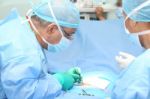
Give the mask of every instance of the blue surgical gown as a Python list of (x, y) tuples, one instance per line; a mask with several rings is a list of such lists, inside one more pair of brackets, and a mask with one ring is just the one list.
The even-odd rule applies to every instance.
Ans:
[(130, 65), (129, 64), (129, 68), (127, 68), (127, 69), (123, 71), (118, 80), (116, 83), (115, 87), (114, 87), (112, 95), (112, 99), (150, 99), (150, 49), (149, 49), (147, 50), (143, 53), (143, 54), (136, 58), (134, 62)]
[[(53, 75), (47, 73), (47, 64), (44, 53), (43, 52), (41, 47), (36, 38), (34, 34), (26, 24), (21, 24), (21, 22), (17, 13), (17, 12), (13, 11), (11, 15), (14, 17), (10, 17), (10, 16), (3, 21), (3, 24), (0, 24), (0, 70), (1, 74), (0, 89), (0, 94), (3, 94), (3, 90), (8, 99), (53, 99), (58, 96), (61, 92), (61, 86), (57, 80), (55, 79)], [(1, 99), (5, 98), (3, 96), (5, 95), (1, 95), (0, 99)]]

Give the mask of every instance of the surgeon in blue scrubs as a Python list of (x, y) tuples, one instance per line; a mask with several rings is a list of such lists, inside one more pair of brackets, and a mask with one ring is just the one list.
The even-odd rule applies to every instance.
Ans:
[(13, 99), (53, 99), (61, 94), (61, 90), (67, 91), (73, 87), (74, 83), (81, 81), (80, 73), (78, 68), (73, 68), (69, 70), (64, 73), (47, 73), (47, 62), (43, 50), (45, 49), (49, 51), (54, 53), (58, 53), (62, 51), (68, 47), (71, 43), (72, 38), (79, 24), (80, 17), (79, 16), (79, 12), (72, 3), (68, 0), (42, 0), (36, 4), (32, 3), (32, 9), (28, 11), (26, 19), (21, 18), (17, 11), (13, 10), (9, 16), (3, 20), (0, 24), (0, 76), (0, 99), (6, 99), (4, 98)]
[(133, 39), (138, 43), (142, 45), (140, 46), (145, 48), (145, 52), (139, 56), (134, 58), (130, 55), (126, 53), (120, 53), (120, 56), (116, 58), (119, 64), (126, 65), (125, 68), (120, 75), (113, 89), (112, 98), (113, 99), (150, 99), (150, 0), (123, 0), (123, 8), (125, 19), (125, 29), (127, 33), (137, 39)]

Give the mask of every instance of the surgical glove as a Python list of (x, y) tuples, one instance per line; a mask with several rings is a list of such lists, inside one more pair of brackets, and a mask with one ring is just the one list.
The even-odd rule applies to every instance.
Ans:
[(116, 56), (116, 60), (118, 63), (120, 67), (124, 69), (128, 67), (128, 65), (132, 63), (135, 58), (133, 55), (123, 52), (119, 52), (119, 54), (120, 55)]
[(66, 91), (71, 89), (73, 87), (74, 83), (79, 82), (80, 82), (82, 77), (81, 77), (80, 73), (80, 69), (78, 68), (73, 68), (68, 71), (64, 73), (57, 73), (53, 75), (58, 79), (58, 80), (62, 86), (62, 90)]
[(67, 72), (67, 73), (71, 74), (73, 77), (75, 81), (75, 83), (80, 83), (82, 79), (81, 72), (80, 68), (76, 67), (72, 68)]
[(66, 91), (71, 89), (73, 86), (75, 82), (75, 81), (72, 75), (71, 75), (67, 73), (58, 73), (54, 74), (54, 75), (60, 83), (62, 86), (62, 90)]

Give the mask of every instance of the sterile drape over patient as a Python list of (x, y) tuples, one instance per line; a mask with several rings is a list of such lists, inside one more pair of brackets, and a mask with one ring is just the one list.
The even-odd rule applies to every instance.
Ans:
[[(60, 53), (50, 53), (46, 51), (45, 50), (49, 65), (48, 70), (51, 72), (58, 72), (65, 71), (72, 67), (77, 66), (81, 68), (82, 74), (85, 77), (92, 77), (90, 76), (98, 77), (105, 80), (110, 82), (111, 83), (107, 86), (106, 91), (108, 88), (108, 92), (107, 94), (102, 91), (98, 89), (98, 90), (94, 88), (89, 88), (80, 86), (74, 87), (71, 91), (70, 89), (70, 94), (74, 94), (74, 93), (78, 94), (82, 94), (82, 90), (80, 89), (84, 88), (87, 93), (92, 95), (99, 96), (99, 98), (105, 99), (106, 95), (110, 95), (109, 91), (111, 91), (111, 85), (114, 84), (114, 81), (121, 70), (115, 60), (115, 56), (119, 53), (117, 52), (124, 51), (130, 53), (136, 56), (140, 55), (144, 50), (144, 49), (131, 40), (129, 35), (127, 35), (122, 27), (123, 27), (123, 20), (111, 20), (107, 21), (103, 21), (101, 22), (95, 21), (81, 21), (81, 23), (72, 45), (67, 49)], [(108, 27), (112, 27), (110, 28), (108, 30)], [(94, 85), (97, 85), (97, 81), (96, 84)]]

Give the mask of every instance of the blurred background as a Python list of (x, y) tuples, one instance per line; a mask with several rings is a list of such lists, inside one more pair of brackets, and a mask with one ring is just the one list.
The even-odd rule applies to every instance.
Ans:
[[(75, 4), (80, 11), (81, 17), (83, 19), (88, 20), (92, 20), (99, 19), (99, 15), (101, 14), (107, 19), (115, 19), (116, 17), (115, 12), (116, 14), (116, 9), (118, 9), (118, 6), (117, 8), (116, 4), (118, 0), (69, 0), (71, 1)], [(29, 2), (27, 1), (29, 0), (0, 0), (0, 19), (1, 19), (8, 15), (9, 13), (12, 8), (17, 8), (19, 12), (23, 17), (27, 11), (31, 6)], [(31, 0), (35, 2), (37, 1), (35, 0)], [(101, 9), (96, 9), (99, 8)]]

